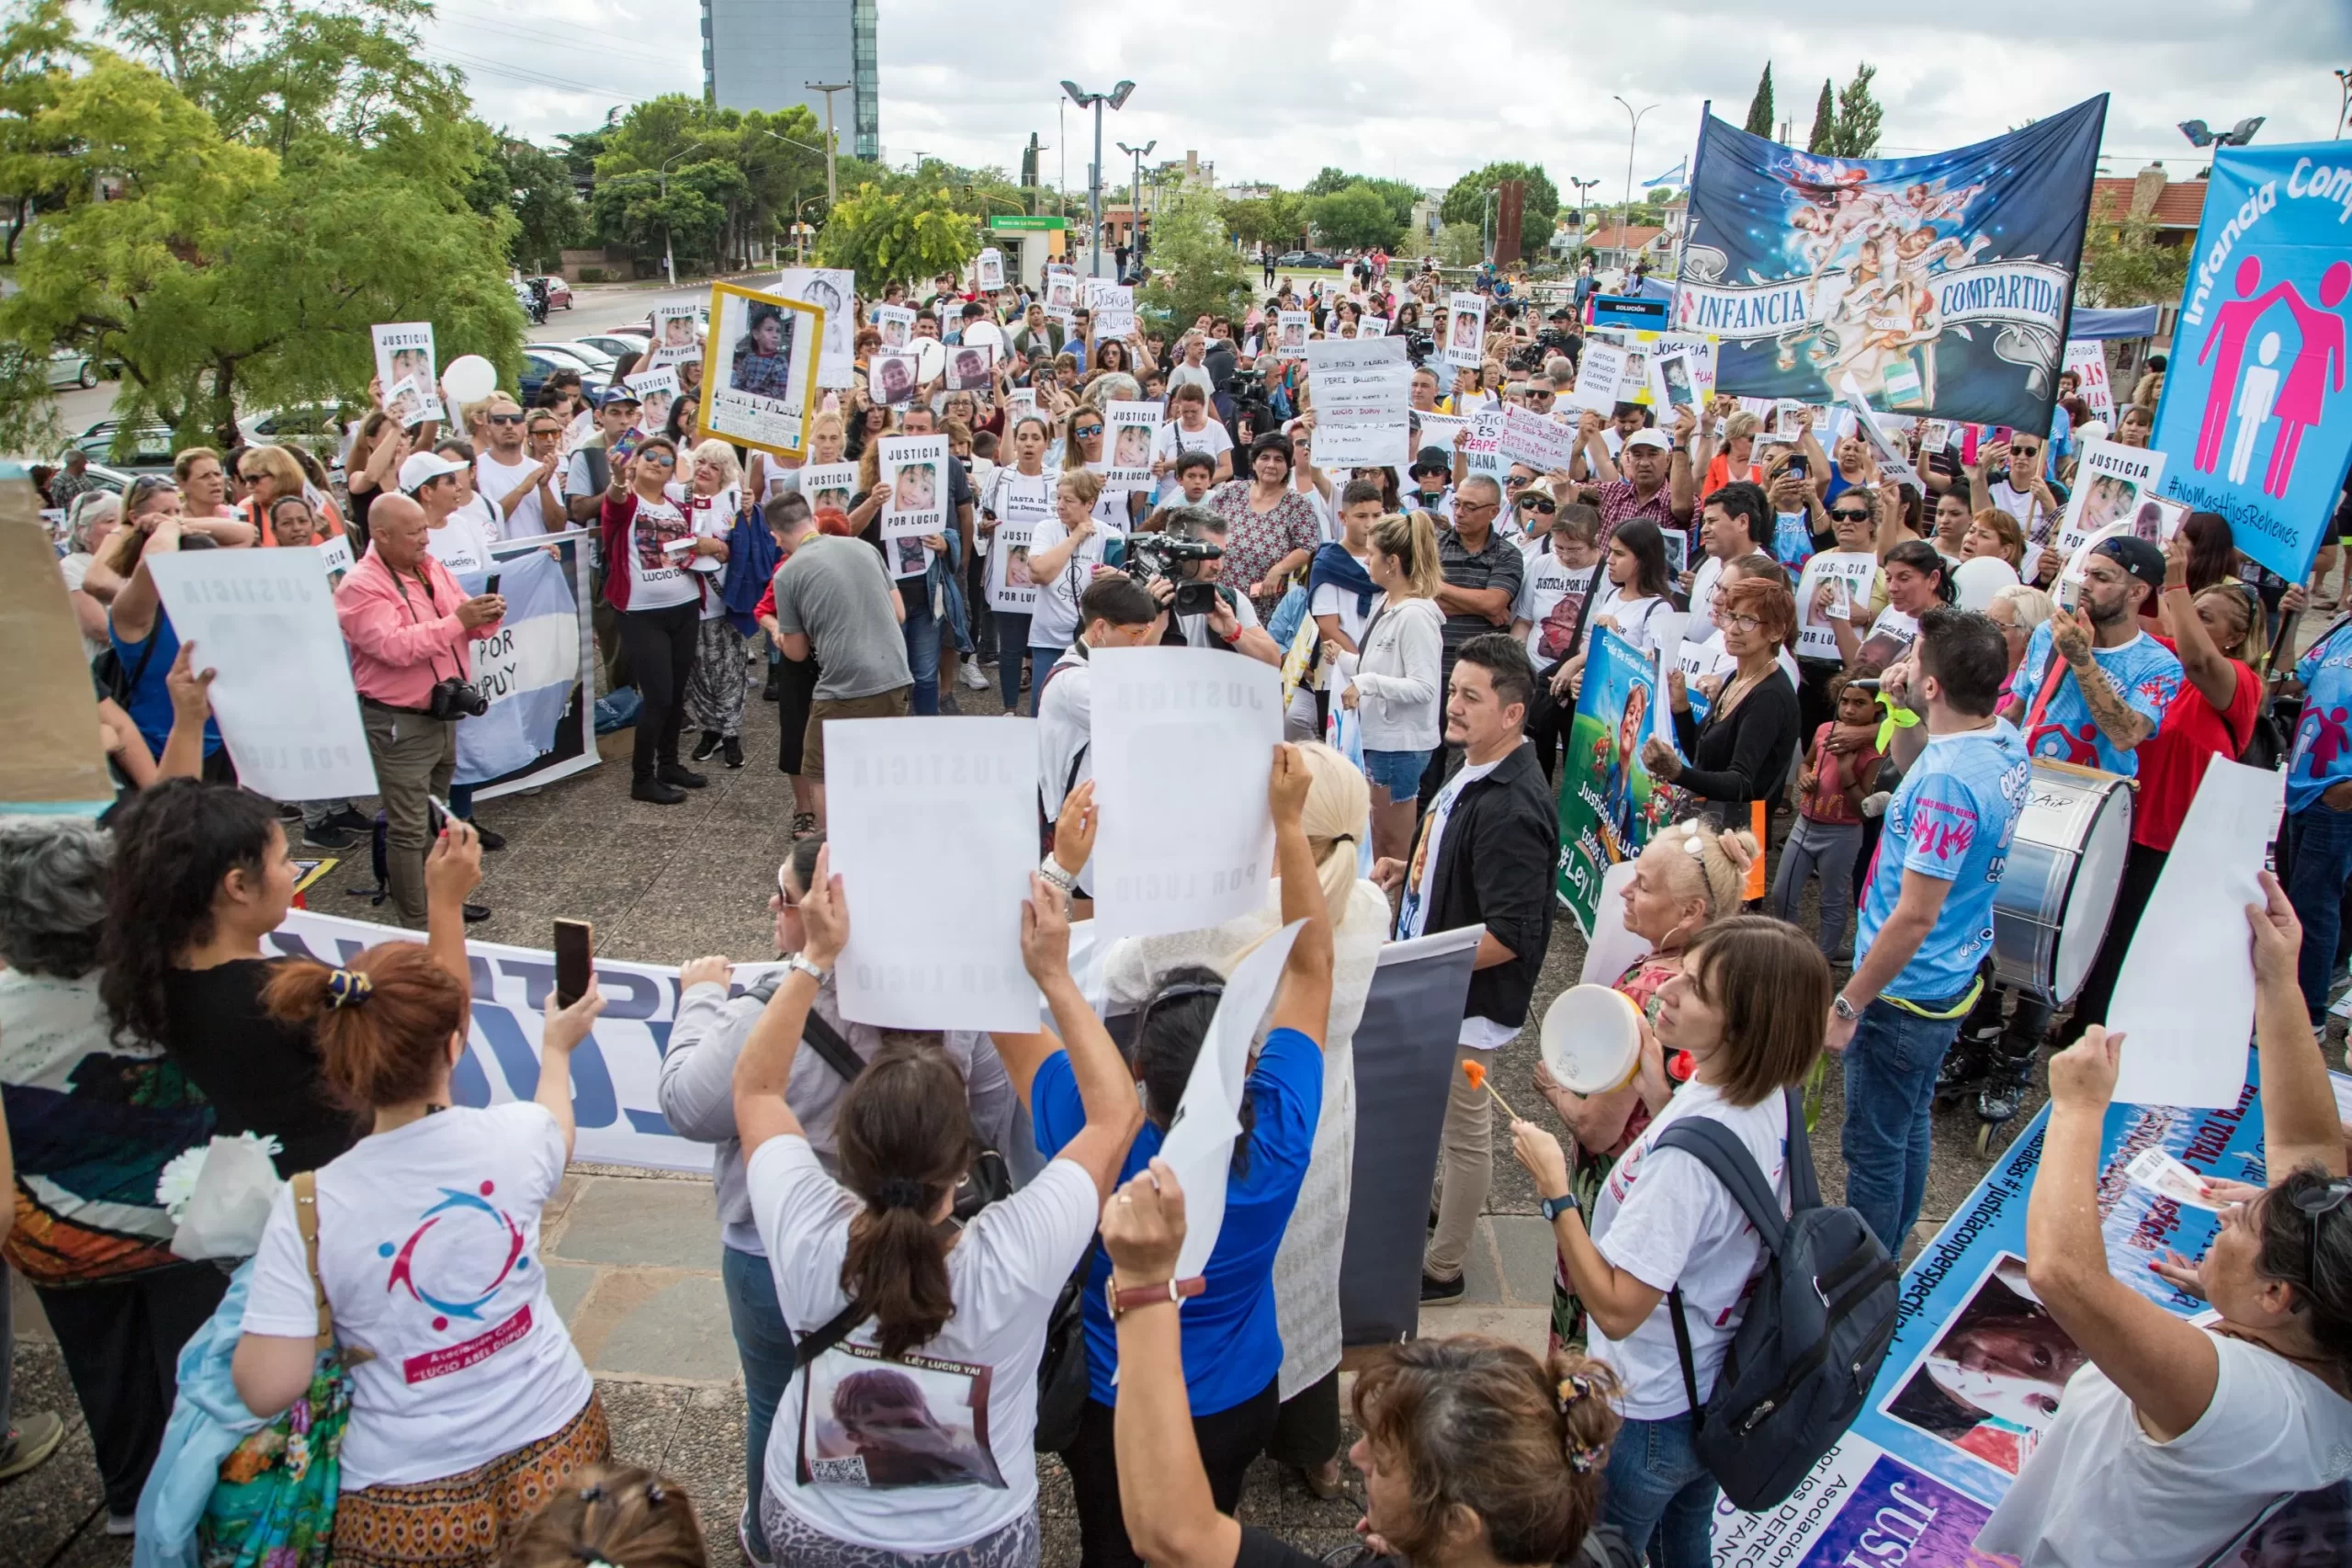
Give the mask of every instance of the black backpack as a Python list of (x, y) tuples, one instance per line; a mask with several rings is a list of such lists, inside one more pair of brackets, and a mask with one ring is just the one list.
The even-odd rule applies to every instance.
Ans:
[(1653, 1146), (1679, 1148), (1701, 1162), (1732, 1195), (1764, 1242), (1768, 1254), (1712, 1393), (1702, 1407), (1680, 1291), (1670, 1292), (1672, 1328), (1693, 1416), (1696, 1451), (1733, 1505), (1749, 1513), (1769, 1509), (1784, 1501), (1858, 1416), (1899, 1323), (1899, 1268), (1855, 1210), (1823, 1206), (1807, 1140), (1801, 1089), (1786, 1089), (1792, 1213), (1783, 1221), (1774, 1190), (1738, 1136), (1721, 1124), (1695, 1116), (1669, 1124)]

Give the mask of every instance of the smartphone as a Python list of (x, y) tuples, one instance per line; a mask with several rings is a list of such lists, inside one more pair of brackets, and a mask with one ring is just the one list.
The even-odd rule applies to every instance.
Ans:
[(425, 798), (428, 806), (428, 838), (436, 839), (447, 823), (456, 818), (456, 814), (446, 802), (428, 794)]
[(501, 573), (493, 572), (488, 575), (483, 592), (485, 596), (495, 596), (500, 592)]
[(558, 919), (553, 923), (553, 947), (556, 967), (556, 998), (559, 1008), (570, 1007), (585, 994), (593, 980), (593, 924), (587, 921)]
[(1787, 476), (1802, 479), (1809, 479), (1809, 459), (1801, 453), (1792, 456), (1788, 459), (1784, 471)]

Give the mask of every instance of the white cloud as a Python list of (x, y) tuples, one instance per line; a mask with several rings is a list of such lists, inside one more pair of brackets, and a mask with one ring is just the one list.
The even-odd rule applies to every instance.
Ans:
[[(1260, 177), (1295, 186), (1326, 164), (1438, 186), (1496, 157), (1541, 163), (1555, 180), (1598, 177), (1602, 198), (1623, 190), (1628, 117), (1611, 95), (1648, 107), (1633, 159), (1635, 182), (1667, 171), (1693, 146), (1702, 101), (1739, 122), (1767, 57), (1773, 65), (1777, 113), (1803, 141), (1823, 78), (1843, 84), (1860, 59), (1875, 63), (1885, 152), (1932, 152), (1981, 140), (2103, 91), (2112, 94), (2104, 144), (2111, 173), (2129, 173), (2156, 156), (2181, 178), (2203, 163), (2174, 127), (2186, 118), (2223, 125), (2264, 114), (2263, 142), (2327, 139), (2341, 99), (2330, 67), (2352, 56), (2352, 8), (2340, 0), (2154, 0), (2074, 10), (1933, 8), (1902, 23), (1882, 4), (1821, 0), (1792, 14), (1713, 0), (1488, 4), (1457, 28), (1387, 0), (1199, 0), (1175, 12), (1110, 0), (1035, 0), (1013, 14), (948, 0), (890, 0), (879, 18), (883, 150), (894, 163), (922, 153), (1012, 170), (1032, 130), (1046, 144), (1043, 172), (1080, 187), (1091, 149), (1091, 116), (1061, 107), (1060, 78), (1103, 90), (1124, 76), (1139, 84), (1125, 109), (1104, 115), (1107, 175), (1126, 164), (1114, 143), (1157, 141), (1156, 160), (1195, 151), (1227, 181)], [(700, 92), (699, 8), (689, 0), (444, 0), (428, 51), (468, 70), (482, 114), (537, 141), (600, 123), (610, 107), (664, 92)]]

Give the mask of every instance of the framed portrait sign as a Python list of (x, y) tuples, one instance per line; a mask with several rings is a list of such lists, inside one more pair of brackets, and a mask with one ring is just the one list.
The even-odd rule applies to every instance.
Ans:
[(818, 305), (730, 284), (713, 284), (699, 418), (703, 430), (725, 439), (777, 456), (797, 457), (805, 454), (807, 413), (815, 406), (820, 346), (825, 328), (825, 311)]

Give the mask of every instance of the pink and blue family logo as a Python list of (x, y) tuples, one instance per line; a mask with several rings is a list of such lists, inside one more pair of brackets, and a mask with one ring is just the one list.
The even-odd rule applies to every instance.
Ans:
[(2328, 145), (2222, 150), (2212, 170), (2153, 445), (2171, 457), (2163, 489), (2171, 498), (2222, 515), (2231, 524), (2237, 547), (2267, 569), (2296, 581), (2304, 576), (2352, 459), (2352, 395), (2347, 395), (2347, 295), (2352, 295), (2352, 260), (2346, 259), (2345, 220), (2352, 171), (2327, 167)]
[(475, 1192), (442, 1188), (442, 1200), (425, 1210), (404, 1242), (380, 1244), (378, 1254), (392, 1260), (386, 1290), (406, 1290), (413, 1299), (434, 1312), (433, 1329), (446, 1330), (453, 1319), (479, 1321), (510, 1280), (530, 1267), (524, 1228), (492, 1201), (495, 1183), (485, 1179)]

